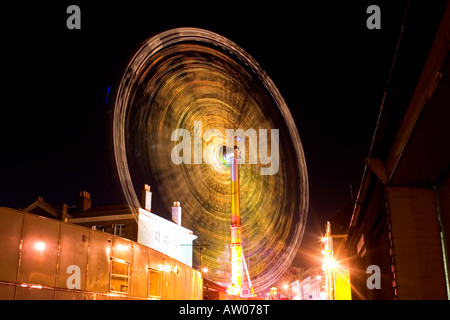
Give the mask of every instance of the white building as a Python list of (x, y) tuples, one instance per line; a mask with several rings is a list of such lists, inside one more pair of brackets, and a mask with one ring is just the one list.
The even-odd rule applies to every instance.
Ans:
[(322, 287), (323, 281), (320, 275), (315, 276), (307, 276), (301, 280), (297, 280), (291, 284), (291, 288), (293, 296), (293, 300), (326, 300), (326, 295)]
[(197, 238), (192, 231), (173, 222), (160, 217), (144, 209), (139, 208), (138, 235), (137, 242), (163, 253), (191, 267), (192, 265), (193, 240)]

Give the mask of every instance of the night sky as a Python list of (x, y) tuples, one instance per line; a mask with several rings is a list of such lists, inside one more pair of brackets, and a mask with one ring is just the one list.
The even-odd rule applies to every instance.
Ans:
[[(125, 203), (115, 171), (112, 147), (111, 122), (114, 94), (126, 65), (141, 43), (148, 38), (167, 29), (186, 26), (204, 28), (220, 34), (235, 42), (255, 58), (276, 84), (290, 109), (300, 134), (307, 162), (310, 188), (310, 201), (307, 227), (301, 251), (317, 247), (317, 237), (324, 232), (324, 223), (350, 201), (350, 182), (361, 178), (363, 170), (363, 157), (367, 156), (400, 29), (406, 1), (358, 1), (298, 2), (260, 1), (244, 5), (240, 2), (204, 2), (192, 1), (156, 3), (148, 0), (145, 4), (132, 2), (95, 4), (76, 2), (18, 4), (4, 8), (2, 53), (3, 59), (3, 102), (1, 107), (0, 206), (24, 208), (41, 196), (49, 203), (75, 205), (78, 191), (85, 190), (91, 193), (94, 205)], [(81, 30), (67, 30), (66, 25), (66, 9), (72, 3), (81, 7)], [(381, 9), (381, 30), (367, 30), (367, 6), (377, 4)], [(299, 255), (298, 265), (309, 265), (305, 255)]]

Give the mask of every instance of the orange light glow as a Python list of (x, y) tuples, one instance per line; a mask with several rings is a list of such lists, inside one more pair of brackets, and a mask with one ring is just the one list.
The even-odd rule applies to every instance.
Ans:
[(167, 272), (168, 272), (172, 271), (171, 267), (169, 265), (165, 265), (164, 267), (164, 271)]
[(120, 244), (116, 246), (116, 249), (119, 251), (126, 251), (128, 250), (128, 246)]
[(42, 252), (44, 250), (45, 250), (46, 245), (45, 244), (44, 242), (40, 241), (38, 242), (36, 242), (34, 248), (35, 246), (35, 249)]

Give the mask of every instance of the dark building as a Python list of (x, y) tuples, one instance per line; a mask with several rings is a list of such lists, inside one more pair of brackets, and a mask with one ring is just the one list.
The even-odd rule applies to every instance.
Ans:
[(68, 222), (74, 223), (86, 227), (123, 237), (134, 241), (138, 241), (138, 222), (130, 207), (126, 204), (121, 204), (97, 206), (91, 206), (91, 196), (89, 192), (81, 191), (79, 194), (77, 202), (77, 206), (70, 209), (70, 216)]
[(45, 217), (59, 220), (67, 222), (68, 216), (68, 205), (64, 204), (57, 206), (51, 204), (44, 201), (43, 197), (39, 195), (38, 199), (28, 206), (28, 207), (22, 210), (26, 212), (31, 213)]
[(124, 204), (107, 205), (99, 206), (92, 206), (92, 201), (90, 193), (86, 191), (80, 191), (77, 200), (76, 205), (70, 206), (64, 204), (57, 206), (44, 201), (43, 197), (39, 196), (39, 198), (22, 211), (45, 217), (73, 223), (96, 230), (105, 232), (126, 238), (133, 241), (137, 241), (138, 227), (137, 220), (128, 205)]
[[(352, 299), (448, 299), (449, 285), (448, 279), (450, 239), (450, 183), (449, 179), (450, 157), (450, 66), (449, 59), (450, 37), (450, 7), (447, 2), (437, 1), (432, 3), (428, 2), (426, 10), (416, 2), (410, 2), (404, 19), (397, 50), (382, 102), (379, 117), (350, 223), (347, 245), (351, 271)], [(369, 288), (366, 282), (370, 275), (366, 269), (371, 265), (379, 266), (380, 273), (380, 288)]]

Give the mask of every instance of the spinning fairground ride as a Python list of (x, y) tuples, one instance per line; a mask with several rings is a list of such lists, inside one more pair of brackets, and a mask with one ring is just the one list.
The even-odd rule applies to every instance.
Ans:
[(123, 191), (129, 205), (133, 208), (139, 207), (137, 192), (145, 182), (152, 186), (156, 213), (164, 216), (172, 201), (179, 201), (183, 207), (183, 225), (198, 236), (196, 243), (207, 247), (207, 251), (194, 250), (194, 259), (198, 267), (208, 266), (207, 278), (229, 288), (229, 294), (243, 295), (245, 290), (253, 289), (257, 293), (267, 289), (280, 278), (293, 261), (303, 237), (308, 207), (308, 182), (304, 154), (298, 132), (287, 105), (275, 85), (254, 59), (240, 47), (223, 36), (206, 30), (194, 28), (178, 28), (163, 32), (145, 41), (128, 64), (118, 89), (115, 103), (113, 128), (115, 159)]

